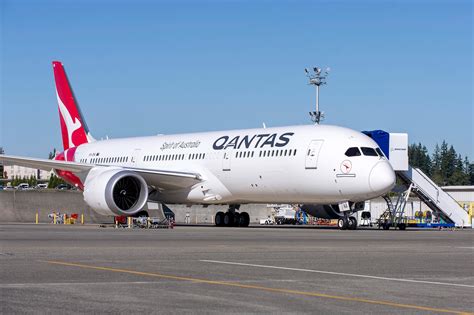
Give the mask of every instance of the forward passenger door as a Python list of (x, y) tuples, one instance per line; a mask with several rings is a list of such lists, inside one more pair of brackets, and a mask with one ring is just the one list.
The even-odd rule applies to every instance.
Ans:
[(321, 148), (324, 142), (324, 140), (312, 140), (309, 145), (306, 152), (305, 167), (307, 169), (317, 169), (318, 160)]

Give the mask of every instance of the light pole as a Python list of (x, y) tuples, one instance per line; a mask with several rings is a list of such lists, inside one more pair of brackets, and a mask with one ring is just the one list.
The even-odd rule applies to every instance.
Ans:
[(312, 72), (306, 68), (305, 69), (306, 76), (309, 78), (309, 85), (314, 85), (316, 88), (316, 110), (312, 112), (309, 112), (312, 121), (316, 124), (320, 124), (320, 122), (324, 117), (324, 112), (319, 111), (319, 98), (320, 86), (326, 84), (326, 79), (329, 73), (330, 69), (331, 68), (327, 67), (323, 74), (321, 68), (317, 67), (313, 67)]

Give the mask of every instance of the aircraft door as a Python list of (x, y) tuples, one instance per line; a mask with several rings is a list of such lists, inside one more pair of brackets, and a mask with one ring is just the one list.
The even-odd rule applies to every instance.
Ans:
[(325, 140), (312, 140), (310, 143), (306, 153), (305, 168), (308, 169), (317, 169), (317, 166), (319, 154), (324, 141)]
[(136, 166), (136, 164), (137, 164), (140, 157), (141, 149), (135, 149), (132, 154), (131, 156), (130, 163), (132, 166)]
[(223, 161), (222, 170), (225, 171), (230, 171), (231, 169), (231, 164), (232, 150), (225, 150), (224, 153), (223, 157)]

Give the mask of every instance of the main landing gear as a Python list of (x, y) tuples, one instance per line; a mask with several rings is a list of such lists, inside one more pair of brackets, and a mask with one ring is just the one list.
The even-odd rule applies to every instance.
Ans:
[(250, 215), (246, 212), (235, 212), (239, 209), (240, 205), (231, 205), (227, 212), (217, 212), (215, 216), (215, 226), (238, 227), (248, 227), (250, 222)]

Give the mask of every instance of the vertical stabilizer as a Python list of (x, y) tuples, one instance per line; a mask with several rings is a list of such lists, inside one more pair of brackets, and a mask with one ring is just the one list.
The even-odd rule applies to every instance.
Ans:
[(71, 87), (62, 63), (58, 61), (53, 61), (53, 69), (55, 80), (56, 92), (57, 96), (62, 138), (64, 150), (81, 145), (81, 144), (95, 141), (90, 134), (87, 126)]

